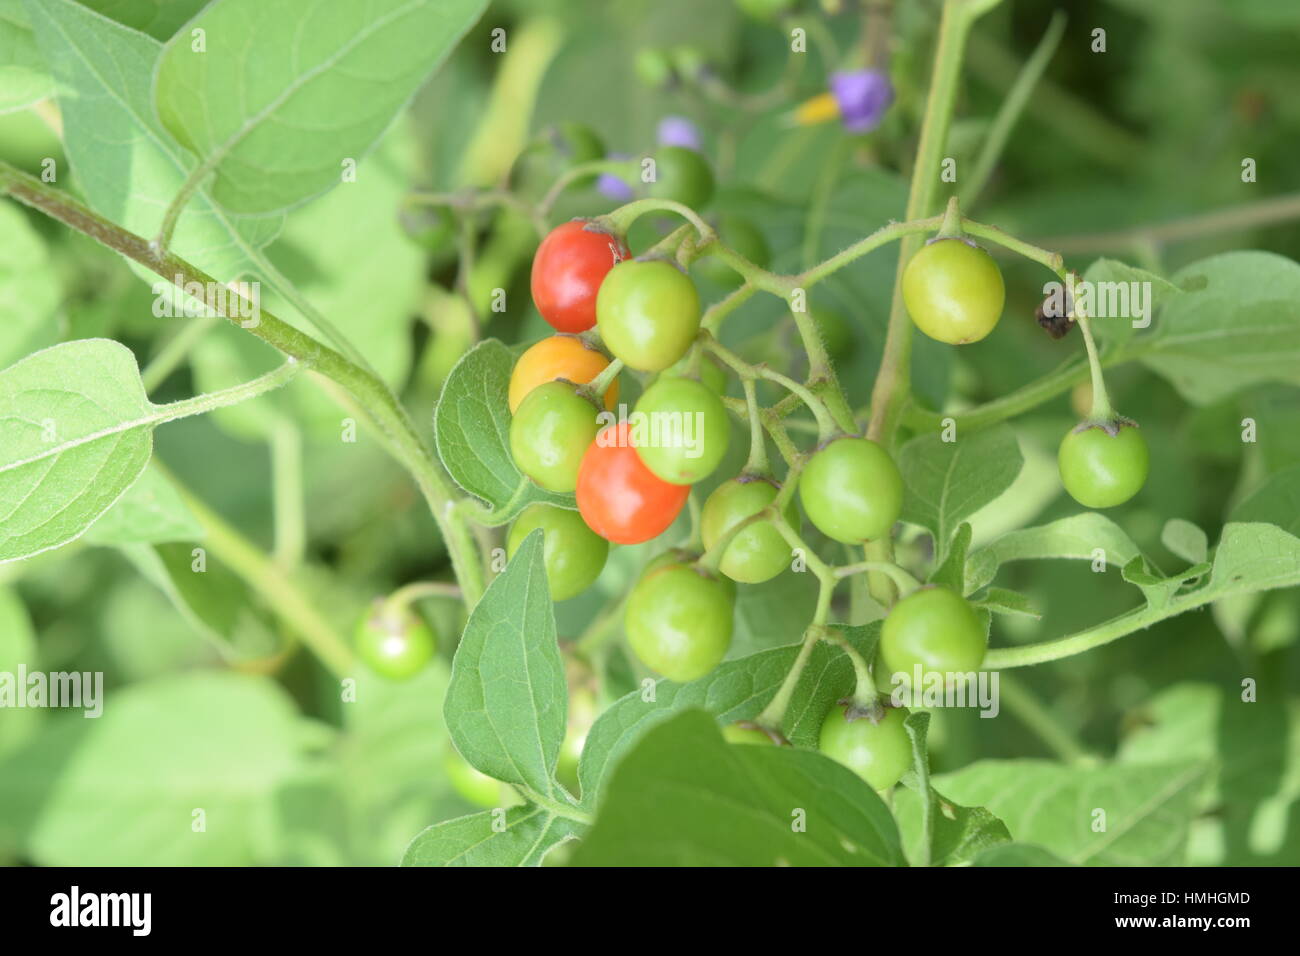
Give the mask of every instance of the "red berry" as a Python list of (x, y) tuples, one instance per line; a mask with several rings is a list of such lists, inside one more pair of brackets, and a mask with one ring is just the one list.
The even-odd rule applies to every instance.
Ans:
[(619, 238), (598, 229), (586, 220), (574, 220), (557, 227), (544, 238), (534, 257), (531, 276), (531, 289), (534, 303), (545, 320), (559, 332), (579, 333), (596, 325), (596, 297), (605, 276), (614, 265), (631, 255)]

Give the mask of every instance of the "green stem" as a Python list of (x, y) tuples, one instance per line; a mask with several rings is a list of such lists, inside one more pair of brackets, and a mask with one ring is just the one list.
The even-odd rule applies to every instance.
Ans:
[(150, 392), (162, 384), (183, 361), (191, 349), (202, 337), (208, 331), (221, 321), (220, 317), (203, 315), (187, 321), (179, 331), (168, 339), (141, 371), (141, 376), (146, 392)]
[(257, 378), (229, 388), (162, 405), (155, 406), (156, 414), (151, 420), (157, 423), (173, 421), (181, 418), (205, 413), (215, 409), (241, 403), (284, 385), (294, 377), (301, 368), (292, 357), (275, 369)]
[(855, 672), (855, 689), (853, 695), (853, 702), (859, 709), (870, 710), (878, 703), (879, 695), (876, 689), (871, 667), (865, 657), (840, 633), (829, 629), (824, 639), (840, 648), (849, 658)]
[(458, 601), (465, 600), (460, 586), (450, 582), (434, 581), (420, 581), (404, 585), (392, 592), (386, 600), (386, 605), (395, 608), (403, 608), (415, 601), (427, 598), (435, 597)]
[(558, 177), (536, 207), (536, 213), (542, 217), (548, 217), (553, 207), (565, 190), (573, 183), (595, 174), (609, 174), (622, 177), (633, 178), (637, 175), (637, 167), (634, 161), (601, 159), (579, 164), (571, 168)]
[[(452, 488), (401, 405), (396, 402), (386, 384), (338, 353), (262, 308), (258, 325), (245, 329), (301, 364), (341, 385), (375, 423), (387, 449), (415, 478), (441, 531), (457, 575), (472, 606), (483, 593), (484, 578), (475, 543), (463, 521), (451, 512)], [(181, 287), (190, 282), (217, 284), (214, 278), (174, 254), (157, 255), (148, 241), (121, 228), (74, 199), (5, 163), (0, 162), (0, 191), (112, 249)], [(231, 319), (236, 326), (243, 327), (237, 318)]]
[(353, 656), (350, 648), (318, 610), (316, 602), (302, 593), (284, 569), (248, 540), (176, 479), (156, 458), (155, 466), (174, 486), (186, 506), (203, 528), (202, 546), (216, 556), (290, 626), (327, 669), (338, 677), (346, 677), (353, 670)]
[(765, 442), (761, 413), (757, 398), (756, 386), (753, 379), (745, 378), (743, 382), (750, 427), (750, 449), (744, 473), (748, 475), (770, 476), (771, 470)]
[(1083, 746), (1049, 709), (1020, 681), (1012, 675), (1003, 673), (999, 675), (999, 690), (1002, 703), (1030, 730), (1034, 733), (1064, 762), (1077, 764), (1088, 761), (1092, 757)]
[(972, 173), (966, 178), (964, 187), (960, 192), (962, 204), (967, 207), (972, 206), (983, 191), (997, 161), (1001, 156), (1011, 132), (1022, 113), (1058, 46), (1063, 35), (1067, 17), (1059, 10), (1054, 13), (1046, 31), (1007, 93), (983, 142)]
[[(939, 181), (939, 172), (961, 75), (964, 46), (974, 20), (993, 6), (998, 0), (945, 0), (942, 13), (931, 81), (905, 217), (909, 222), (927, 216), (933, 207)], [(910, 395), (911, 321), (902, 302), (901, 283), (904, 269), (921, 244), (919, 236), (910, 233), (902, 242), (895, 278), (892, 303), (880, 371), (873, 388), (868, 436), (891, 446), (901, 410)]]
[(862, 561), (854, 564), (836, 567), (834, 571), (836, 578), (844, 578), (870, 571), (877, 571), (885, 574), (893, 580), (904, 596), (921, 587), (921, 582), (900, 566), (890, 561)]
[(644, 215), (655, 212), (672, 212), (687, 220), (695, 229), (701, 240), (710, 241), (715, 238), (715, 231), (693, 210), (684, 204), (671, 200), (651, 198), (632, 201), (605, 215), (597, 218), (605, 223), (613, 234), (621, 236), (625, 235), (635, 221)]
[(1090, 650), (1169, 618), (1212, 602), (1219, 597), (1218, 589), (1206, 587), (1180, 597), (1175, 597), (1161, 607), (1145, 606), (1126, 613), (1094, 627), (1050, 641), (990, 650), (982, 666), (986, 670), (998, 670), (1031, 665), (1070, 657)]
[(271, 427), (269, 441), (272, 463), (272, 492), (274, 523), (274, 557), (280, 566), (291, 571), (301, 563), (306, 549), (306, 531), (302, 452), (302, 436), (296, 424), (284, 418), (277, 418)]
[(802, 645), (791, 668), (775, 695), (755, 719), (756, 723), (763, 727), (780, 730), (799, 680), (808, 663), (814, 648), (822, 636), (822, 629), (818, 627), (809, 627), (805, 632)]

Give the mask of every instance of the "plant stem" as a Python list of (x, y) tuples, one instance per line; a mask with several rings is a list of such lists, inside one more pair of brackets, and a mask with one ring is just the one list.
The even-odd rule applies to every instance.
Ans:
[(153, 420), (161, 423), (208, 412), (218, 408), (237, 404), (280, 387), (285, 384), (297, 374), (301, 366), (290, 356), (282, 365), (257, 378), (229, 388), (162, 405), (155, 406), (158, 416)]
[(1091, 756), (1051, 711), (1019, 680), (1011, 674), (999, 674), (999, 685), (1002, 702), (1027, 728), (1033, 732), (1064, 762), (1077, 764), (1088, 760)]
[(1153, 225), (1144, 225), (1108, 232), (1059, 236), (1041, 240), (1044, 245), (1064, 253), (1087, 254), (1130, 248), (1140, 242), (1173, 242), (1239, 231), (1300, 219), (1300, 194), (1291, 193)]
[(912, 575), (897, 564), (887, 561), (864, 561), (853, 564), (835, 567), (834, 572), (836, 578), (845, 578), (868, 571), (878, 571), (885, 574), (893, 580), (903, 595), (907, 594), (921, 587), (921, 583)]
[(280, 617), (290, 625), (304, 643), (335, 676), (344, 677), (352, 671), (354, 659), (350, 648), (318, 610), (315, 602), (300, 591), (291, 577), (274, 561), (198, 498), (155, 459), (155, 467), (169, 480), (205, 532), (201, 544), (222, 561)]
[(296, 424), (284, 418), (277, 418), (272, 425), (268, 442), (272, 461), (272, 480), (274, 527), (274, 556), (277, 563), (287, 571), (291, 571), (301, 563), (306, 549), (305, 506), (303, 485), (302, 436)]
[[(928, 215), (935, 204), (942, 155), (953, 113), (960, 76), (965, 42), (973, 21), (993, 6), (998, 0), (945, 0), (940, 23), (931, 81), (912, 178), (905, 218), (912, 221)], [(913, 232), (904, 238), (900, 248), (891, 308), (881, 366), (874, 385), (871, 402), (872, 413), (866, 435), (891, 447), (902, 407), (910, 395), (911, 323), (901, 298), (901, 280), (906, 266), (921, 244)]]
[(751, 379), (743, 379), (743, 384), (748, 412), (750, 429), (750, 449), (744, 473), (748, 475), (770, 476), (771, 470), (765, 442), (761, 413), (757, 398), (755, 382)]
[(809, 627), (805, 632), (802, 645), (791, 668), (773, 698), (755, 718), (756, 723), (763, 727), (780, 730), (800, 677), (805, 669), (815, 647), (822, 635), (821, 628)]
[[(342, 386), (375, 423), (389, 452), (410, 471), (420, 488), (441, 531), (457, 575), (471, 607), (483, 593), (484, 578), (475, 543), (462, 519), (454, 514), (452, 489), (402, 406), (396, 402), (386, 384), (315, 339), (262, 308), (259, 323), (246, 329), (308, 369), (314, 370)], [(214, 278), (174, 254), (157, 255), (147, 240), (121, 228), (69, 196), (0, 161), (0, 191), (122, 254), (182, 288), (189, 282), (217, 284)], [(236, 326), (243, 327), (238, 319), (231, 319)], [(190, 413), (208, 409), (195, 407)]]
[(966, 177), (964, 187), (960, 190), (961, 202), (966, 207), (973, 206), (985, 187), (995, 165), (1004, 150), (1008, 138), (1057, 48), (1063, 35), (1067, 17), (1059, 10), (1054, 13), (1046, 31), (1004, 98), (992, 125), (986, 135), (972, 172)]

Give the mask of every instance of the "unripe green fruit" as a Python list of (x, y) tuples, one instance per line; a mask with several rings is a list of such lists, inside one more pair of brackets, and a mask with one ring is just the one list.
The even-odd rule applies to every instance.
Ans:
[(800, 500), (810, 520), (822, 533), (835, 540), (851, 544), (877, 539), (888, 533), (901, 514), (903, 495), (902, 476), (889, 454), (877, 443), (866, 438), (842, 437), (834, 440), (813, 454), (799, 479)]
[(387, 608), (383, 599), (377, 599), (358, 623), (355, 636), (356, 650), (359, 657), (373, 672), (391, 680), (406, 680), (418, 673), (432, 658), (436, 648), (436, 642), (432, 631), (418, 615), (408, 607)]
[(951, 683), (952, 676), (977, 671), (983, 661), (987, 643), (986, 630), (971, 605), (955, 592), (945, 587), (932, 585), (918, 589), (901, 600), (891, 609), (882, 626), (880, 650), (887, 677), (901, 674), (906, 683), (913, 685), (917, 666), (925, 683), (933, 673), (941, 676), (946, 684)]
[(576, 488), (579, 467), (583, 456), (599, 430), (599, 409), (579, 392), (573, 383), (555, 381), (535, 387), (523, 400), (512, 418), (510, 428), (511, 455), (520, 471), (546, 490), (560, 493), (573, 492)]
[(878, 723), (864, 717), (849, 721), (839, 707), (834, 707), (823, 722), (818, 747), (825, 754), (853, 771), (877, 791), (886, 790), (895, 785), (912, 765), (911, 743), (903, 723), (908, 712), (902, 708), (886, 708)]
[(908, 312), (917, 326), (929, 337), (950, 344), (963, 344), (979, 341), (989, 334), (999, 321), (1004, 304), (1005, 290), (1001, 273), (991, 256), (984, 250), (959, 238), (939, 238), (922, 247), (907, 265), (902, 279), (902, 294)]
[(1068, 493), (1080, 504), (1089, 508), (1105, 508), (1117, 506), (1131, 499), (1144, 485), (1149, 469), (1149, 450), (1137, 425), (1119, 421), (1111, 426), (1117, 428), (1117, 434), (1111, 435), (1100, 425), (1085, 426), (1067, 433), (1059, 448), (1058, 462), (1061, 479)]
[(539, 527), (543, 532), (543, 559), (552, 600), (565, 600), (579, 594), (596, 581), (605, 565), (609, 547), (608, 542), (589, 529), (576, 511), (535, 502), (521, 513), (511, 528), (507, 540), (507, 557), (512, 558), (529, 533)]
[(670, 564), (642, 577), (629, 595), (625, 618), (625, 628), (630, 646), (642, 663), (670, 680), (684, 683), (700, 678), (714, 669), (725, 655), (731, 641), (734, 603), (721, 582), (688, 566)]
[[(763, 520), (746, 527), (734, 536), (724, 552), (718, 569), (730, 579), (744, 583), (757, 584), (774, 578), (790, 564), (791, 548), (779, 531), (770, 521)], [(766, 479), (746, 476), (725, 482), (713, 491), (705, 502), (701, 515), (701, 530), (704, 547), (709, 550), (722, 538), (728, 529), (763, 510), (775, 500), (780, 489), (775, 483)], [(788, 523), (797, 530), (800, 522), (792, 497), (785, 508), (785, 516)]]

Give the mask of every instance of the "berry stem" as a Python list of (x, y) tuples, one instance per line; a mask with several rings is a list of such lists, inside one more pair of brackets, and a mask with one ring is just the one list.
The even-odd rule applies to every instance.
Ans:
[(832, 569), (836, 578), (844, 578), (869, 571), (877, 571), (888, 575), (897, 586), (903, 597), (921, 587), (921, 583), (912, 575), (900, 566), (890, 561), (869, 561), (841, 566)]
[(871, 667), (866, 659), (848, 640), (843, 634), (833, 629), (827, 629), (824, 639), (840, 648), (850, 658), (855, 674), (855, 687), (852, 699), (854, 708), (863, 711), (875, 711), (879, 709), (879, 694), (876, 689)]
[(615, 379), (624, 367), (622, 359), (614, 358), (600, 373), (583, 387), (584, 394), (593, 400), (598, 407), (604, 409), (604, 396)]
[[(442, 534), (458, 578), (465, 589), (467, 601), (472, 607), (484, 590), (484, 574), (476, 544), (466, 524), (453, 512), (454, 494), (451, 484), (411, 419), (384, 382), (337, 352), (261, 307), (259, 325), (245, 329), (308, 369), (338, 383), (374, 425), (384, 448), (410, 472), (419, 487)], [(120, 227), (73, 198), (7, 164), (0, 161), (0, 191), (133, 260), (181, 288), (193, 281), (211, 288), (218, 284), (216, 279), (174, 254), (158, 255), (147, 240)], [(227, 316), (238, 327), (241, 323), (239, 316)], [(209, 410), (195, 405), (191, 413)]]
[(766, 477), (772, 475), (765, 441), (761, 412), (757, 398), (755, 381), (746, 378), (743, 382), (750, 427), (750, 449), (744, 472), (745, 474)]

